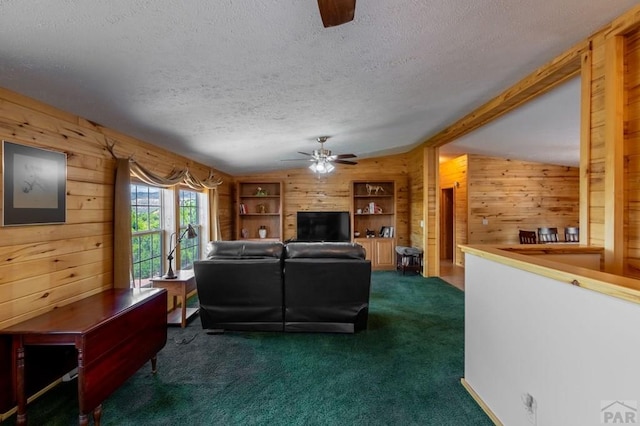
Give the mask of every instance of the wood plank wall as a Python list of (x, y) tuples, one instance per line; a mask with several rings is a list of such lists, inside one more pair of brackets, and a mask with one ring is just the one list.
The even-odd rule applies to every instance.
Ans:
[(640, 31), (634, 30), (626, 36), (625, 56), (626, 72), (625, 85), (627, 104), (626, 122), (624, 126), (625, 130), (625, 150), (626, 174), (624, 178), (625, 184), (625, 209), (626, 213), (625, 224), (627, 231), (626, 239), (627, 243), (625, 259), (625, 275), (636, 277), (640, 278)]
[(339, 211), (349, 211), (351, 204), (351, 180), (375, 180), (398, 179), (397, 194), (397, 209), (396, 216), (397, 242), (401, 245), (407, 245), (409, 241), (410, 196), (409, 177), (407, 173), (407, 155), (403, 154), (372, 159), (357, 159), (358, 164), (354, 166), (342, 165), (337, 165), (335, 171), (328, 175), (314, 175), (307, 167), (296, 169), (240, 176), (235, 178), (245, 180), (283, 180), (284, 240), (294, 238), (296, 233), (296, 212), (300, 210)]
[[(440, 164), (440, 188), (455, 188), (455, 182), (459, 182), (459, 187), (454, 189), (455, 201), (455, 263), (464, 267), (464, 257), (457, 245), (462, 244), (518, 244), (518, 231), (522, 229), (535, 231), (539, 227), (547, 226), (556, 227), (561, 235), (565, 226), (578, 226), (579, 214), (579, 168), (550, 165), (475, 155), (464, 155)], [(483, 226), (482, 219), (488, 219), (488, 224)]]
[[(105, 148), (107, 139), (116, 142), (115, 151), (118, 156), (126, 157), (130, 155), (146, 167), (161, 174), (167, 174), (173, 166), (188, 166), (195, 175), (205, 179), (210, 168), (183, 157), (46, 105), (7, 90), (0, 89), (0, 139), (31, 146), (67, 153), (67, 223), (59, 225), (0, 227), (0, 329), (52, 309), (98, 292), (113, 285), (113, 190), (115, 163), (111, 155)], [(218, 173), (225, 181), (219, 194), (223, 213), (221, 221), (225, 235), (231, 235), (230, 196), (230, 176)]]
[(585, 103), (586, 108), (582, 120), (590, 119), (590, 139), (585, 142), (589, 157), (584, 175), (589, 179), (588, 199), (583, 207), (588, 209), (589, 225), (589, 243), (605, 247), (605, 270), (640, 279), (640, 223), (638, 202), (640, 150), (638, 149), (640, 121), (639, 94), (640, 76), (640, 4), (610, 23), (591, 37), (591, 59), (584, 66), (590, 68), (582, 72), (590, 78), (590, 98)]
[[(469, 244), (510, 244), (519, 242), (518, 233), (520, 229), (535, 230), (539, 227), (557, 227), (563, 238), (564, 227), (579, 225), (579, 168), (552, 165), (473, 155), (469, 155), (468, 166), (469, 215), (468, 232)], [(483, 226), (483, 218), (487, 218), (488, 224)]]

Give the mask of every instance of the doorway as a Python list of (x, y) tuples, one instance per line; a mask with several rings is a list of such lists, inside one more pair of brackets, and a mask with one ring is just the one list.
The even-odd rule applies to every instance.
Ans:
[(453, 187), (449, 188), (441, 188), (441, 195), (440, 228), (440, 259), (445, 260), (454, 261), (454, 189)]

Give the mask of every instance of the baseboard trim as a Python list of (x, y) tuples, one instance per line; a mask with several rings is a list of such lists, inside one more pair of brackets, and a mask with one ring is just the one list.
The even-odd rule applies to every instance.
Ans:
[(487, 405), (485, 403), (482, 399), (475, 391), (465, 379), (464, 377), (460, 379), (462, 385), (476, 402), (488, 416), (493, 422), (497, 426), (503, 426), (503, 424)]

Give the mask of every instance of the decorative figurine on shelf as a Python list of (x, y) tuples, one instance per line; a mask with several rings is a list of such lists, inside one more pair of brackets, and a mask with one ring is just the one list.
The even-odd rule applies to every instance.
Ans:
[(247, 229), (246, 228), (242, 228), (241, 233), (241, 235), (243, 239), (247, 239), (249, 237), (249, 233)]
[(263, 214), (267, 212), (266, 205), (264, 204), (259, 204), (256, 206), (257, 212), (258, 213), (259, 213)]
[(367, 184), (365, 185), (368, 195), (372, 195), (372, 192), (374, 195), (378, 195), (378, 192), (385, 192), (383, 187), (379, 185), (373, 185)]
[(268, 194), (267, 190), (260, 187), (257, 187), (256, 194), (254, 195), (259, 196), (267, 196)]
[(262, 239), (266, 238), (267, 232), (266, 226), (262, 225), (259, 228), (258, 233), (260, 238)]
[(369, 238), (374, 238), (375, 236), (375, 230), (371, 230), (367, 228), (366, 231), (366, 237)]

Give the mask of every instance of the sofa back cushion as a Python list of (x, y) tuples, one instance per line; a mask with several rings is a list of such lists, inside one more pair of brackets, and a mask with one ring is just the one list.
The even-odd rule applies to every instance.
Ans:
[(286, 245), (286, 259), (306, 258), (323, 259), (321, 258), (342, 259), (347, 259), (364, 260), (366, 255), (364, 248), (358, 244), (354, 243), (340, 242), (291, 242)]
[(272, 258), (281, 259), (284, 251), (284, 245), (278, 241), (211, 241), (207, 244), (206, 251), (206, 256), (208, 259), (223, 258), (229, 258), (240, 259), (245, 258), (249, 259), (254, 258)]

